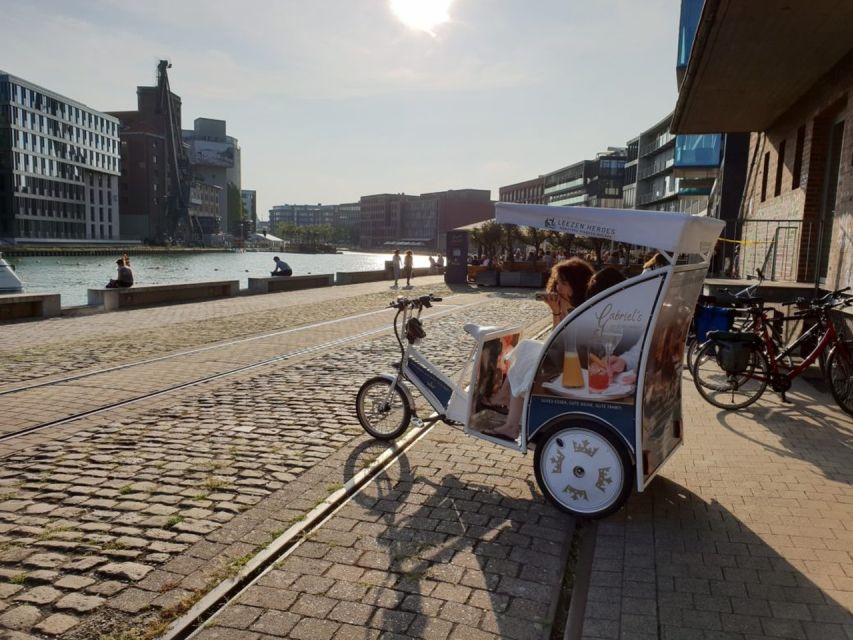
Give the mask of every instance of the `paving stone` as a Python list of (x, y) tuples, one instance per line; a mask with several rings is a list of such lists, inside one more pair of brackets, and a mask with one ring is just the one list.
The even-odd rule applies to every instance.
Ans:
[(122, 563), (110, 563), (99, 567), (97, 572), (103, 575), (127, 579), (135, 582), (145, 577), (154, 568), (149, 566), (130, 562)]
[(67, 557), (61, 554), (53, 553), (37, 553), (29, 556), (23, 561), (23, 565), (29, 567), (34, 567), (42, 569), (53, 569), (63, 564), (67, 561)]
[(50, 636), (60, 636), (78, 624), (79, 619), (73, 616), (57, 613), (48, 617), (35, 626), (35, 630)]
[(28, 630), (38, 623), (42, 617), (38, 608), (30, 605), (22, 605), (9, 609), (0, 616), (0, 626), (14, 630)]
[(0, 583), (0, 599), (6, 599), (10, 598), (15, 594), (22, 590), (24, 587), (20, 585), (5, 583)]
[(40, 605), (49, 604), (57, 599), (64, 594), (60, 591), (49, 586), (39, 586), (19, 594), (13, 600)]
[(66, 589), (75, 590), (80, 590), (92, 584), (96, 581), (92, 578), (81, 576), (71, 575), (69, 576), (65, 576), (56, 582), (55, 586)]
[(66, 595), (54, 604), (55, 608), (60, 609), (66, 609), (75, 611), (79, 613), (85, 613), (95, 609), (105, 602), (104, 598), (96, 596), (88, 596), (76, 593)]

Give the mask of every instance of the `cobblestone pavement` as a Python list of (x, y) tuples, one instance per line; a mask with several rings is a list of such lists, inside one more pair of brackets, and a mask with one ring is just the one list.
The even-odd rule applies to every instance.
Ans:
[[(519, 639), (548, 638), (564, 564), (570, 519), (546, 504), (532, 483), (531, 458), (471, 439), (446, 426), (433, 428), (410, 452), (322, 526), (320, 530), (207, 624), (197, 640), (292, 638), (310, 640), (338, 638)], [(353, 459), (367, 451), (354, 450)]]
[(61, 317), (38, 322), (4, 324), (0, 336), (0, 389), (18, 386), (23, 382), (98, 367), (160, 355), (201, 345), (268, 332), (379, 309), (396, 295), (433, 293), (443, 295), (450, 293), (441, 276), (420, 277), (414, 290), (390, 289), (380, 282), (265, 295), (249, 296), (80, 317)]
[[(278, 357), (283, 357), (310, 349), (318, 349), (327, 343), (346, 340), (354, 336), (387, 332), (394, 310), (381, 307), (377, 310), (353, 315), (345, 321), (322, 321), (208, 346), (200, 350), (179, 352), (164, 360), (163, 356), (139, 362), (127, 367), (70, 379), (66, 381), (54, 379), (54, 384), (0, 393), (0, 415), (4, 416), (0, 434), (11, 433), (115, 404)], [(449, 302), (442, 307), (429, 310), (424, 317), (448, 312)], [(471, 304), (467, 296), (450, 296), (462, 304)], [(291, 310), (291, 318), (299, 317), (300, 308)], [(172, 335), (175, 331), (170, 327), (168, 334)], [(302, 319), (308, 315), (303, 309)]]
[(723, 412), (702, 401), (687, 375), (683, 381), (686, 443), (645, 493), (632, 497), (627, 508), (599, 525), (583, 631), (585, 639), (744, 640), (782, 638), (817, 640), (852, 640), (853, 632), (853, 421), (833, 403), (830, 395), (798, 380), (788, 397), (794, 402), (785, 406), (769, 391), (757, 404), (735, 413)]
[[(253, 554), (297, 521), (385, 448), (364, 436), (351, 409), (355, 391), (367, 374), (389, 370), (395, 342), (386, 334), (112, 410), (0, 446), (0, 637), (135, 640), (154, 636), (209, 588), (239, 570)], [(770, 638), (853, 639), (853, 422), (807, 383), (795, 385), (787, 406), (770, 394), (749, 410), (726, 414), (703, 402), (685, 377), (684, 404), (687, 442), (645, 493), (631, 497), (625, 510), (599, 524), (582, 632), (583, 638), (760, 640)], [(292, 638), (517, 638), (546, 637), (568, 521), (542, 501), (533, 479), (531, 460), (438, 426), (412, 447), (399, 464), (353, 500), (200, 632), (203, 640)], [(469, 347), (460, 319), (496, 323), (541, 319), (542, 308), (526, 294), (495, 299), (479, 293), (469, 299), (483, 304), (429, 321), (426, 351), (442, 368), (453, 370)], [(117, 314), (168, 339), (176, 324), (205, 320), (201, 304)], [(101, 338), (86, 322), (105, 323), (107, 315), (73, 319), (68, 335), (82, 345)], [(258, 316), (278, 313), (267, 296), (257, 296)], [(59, 348), (43, 356), (61, 363), (73, 359)], [(363, 292), (384, 305), (388, 293), (365, 288)], [(303, 303), (283, 296), (280, 303), (309, 308), (310, 292)], [(226, 318), (242, 314), (221, 300)], [(212, 333), (215, 340), (232, 338), (231, 329)], [(34, 324), (8, 326), (25, 335)], [(239, 323), (250, 334), (251, 316)]]
[[(346, 480), (347, 455), (365, 439), (351, 407), (356, 389), (368, 373), (388, 370), (396, 346), (387, 335), (274, 365), (263, 371), (217, 381), (88, 417), (49, 432), (17, 438), (2, 456), (0, 471), (0, 627), (20, 634), (88, 638), (113, 630), (146, 629), (150, 633), (209, 588), (238, 569), (252, 555)], [(427, 322), (430, 339), (425, 349), (441, 367), (458, 367), (470, 344), (462, 332), (460, 313)], [(542, 308), (528, 296), (511, 301), (470, 296), (483, 304), (464, 311), (464, 319), (485, 322), (542, 321)]]

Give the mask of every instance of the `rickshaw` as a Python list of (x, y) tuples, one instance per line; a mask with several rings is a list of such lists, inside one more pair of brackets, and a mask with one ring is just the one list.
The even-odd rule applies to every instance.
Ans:
[[(610, 243), (625, 243), (657, 251), (665, 257), (664, 266), (635, 275), (589, 298), (568, 314), (540, 344), (521, 340), (521, 327), (464, 326), (473, 339), (471, 355), (455, 382), (440, 371), (415, 346), (427, 335), (420, 319), (422, 310), (441, 300), (432, 296), (396, 299), (389, 305), (397, 310), (393, 325), (402, 355), (397, 371), (373, 376), (363, 384), (356, 397), (356, 409), (361, 426), (373, 437), (388, 440), (401, 436), (412, 422), (420, 424), (441, 421), (463, 427), (465, 434), (524, 453), (534, 444), (534, 471), (538, 486), (553, 505), (579, 518), (600, 518), (616, 512), (635, 487), (641, 493), (683, 442), (684, 428), (681, 407), (681, 373), (687, 334), (714, 247), (724, 225), (720, 220), (680, 213), (633, 210), (496, 203), (496, 221), (574, 234)], [(506, 418), (509, 401), (497, 389), (513, 367), (528, 367), (533, 380), (522, 399), (520, 430), (516, 438), (494, 435), (493, 426)], [(435, 413), (428, 418), (418, 418), (413, 395), (405, 381), (418, 390)]]

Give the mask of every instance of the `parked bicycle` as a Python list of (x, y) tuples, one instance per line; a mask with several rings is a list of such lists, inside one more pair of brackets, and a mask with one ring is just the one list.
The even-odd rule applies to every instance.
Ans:
[[(694, 383), (701, 396), (715, 406), (725, 409), (737, 409), (745, 407), (759, 399), (768, 386), (786, 401), (786, 394), (795, 379), (820, 357), (825, 355), (825, 376), (834, 400), (848, 414), (853, 415), (853, 341), (845, 340), (832, 320), (831, 310), (850, 305), (853, 297), (845, 294), (849, 287), (829, 293), (810, 302), (799, 299), (787, 304), (799, 306), (800, 310), (792, 315), (792, 319), (816, 318), (815, 324), (793, 341), (780, 349), (771, 332), (769, 311), (757, 305), (752, 308), (753, 332), (713, 331), (708, 334), (709, 339), (696, 356), (694, 375)], [(803, 347), (814, 344), (810, 351), (797, 366), (786, 365), (788, 358)]]
[[(694, 315), (690, 333), (688, 334), (686, 362), (689, 373), (694, 376), (697, 357), (700, 350), (708, 341), (707, 331), (720, 329), (734, 331), (750, 332), (755, 331), (753, 307), (763, 305), (763, 299), (757, 296), (758, 290), (764, 280), (764, 275), (761, 269), (756, 269), (757, 281), (739, 290), (734, 291), (728, 288), (721, 288), (716, 296), (700, 296)], [(771, 310), (772, 320), (768, 325), (771, 337), (780, 349), (786, 344), (782, 331), (781, 317), (776, 310)], [(790, 358), (786, 358), (786, 366), (791, 364)]]

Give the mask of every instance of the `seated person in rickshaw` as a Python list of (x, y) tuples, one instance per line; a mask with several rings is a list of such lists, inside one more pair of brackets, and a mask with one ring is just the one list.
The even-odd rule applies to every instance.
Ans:
[[(521, 341), (508, 357), (512, 363), (505, 380), (503, 392), (511, 394), (507, 418), (504, 424), (497, 428), (483, 433), (516, 440), (520, 432), (520, 421), (524, 396), (531, 388), (537, 364), (544, 346), (543, 342), (529, 339)], [(588, 284), (593, 275), (593, 269), (589, 263), (576, 257), (558, 263), (552, 268), (543, 300), (552, 311), (552, 328), (557, 326), (571, 311), (586, 299)]]

